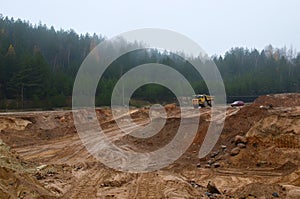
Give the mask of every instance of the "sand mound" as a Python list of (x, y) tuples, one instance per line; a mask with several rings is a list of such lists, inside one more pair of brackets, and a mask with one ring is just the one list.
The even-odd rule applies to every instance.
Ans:
[(300, 111), (298, 116), (292, 115), (293, 110), (289, 110), (291, 114), (286, 114), (287, 112), (285, 111), (281, 114), (271, 115), (261, 120), (254, 125), (248, 132), (246, 136), (249, 138), (254, 138), (258, 139), (262, 142), (271, 144), (281, 148), (300, 148)]
[(27, 126), (27, 125), (32, 123), (33, 122), (24, 119), (11, 117), (1, 117), (0, 120), (0, 131), (4, 130), (11, 129), (19, 131), (24, 130)]
[[(286, 102), (292, 102), (298, 94), (290, 94), (286, 96), (282, 94), (278, 95), (268, 96), (262, 96), (252, 104), (241, 109), (237, 114), (227, 118), (227, 122), (224, 129), (225, 133), (221, 137), (220, 142), (229, 145), (228, 150), (238, 146), (234, 142), (234, 136), (237, 135), (245, 136), (247, 138), (248, 142), (245, 147), (242, 147), (238, 155), (229, 158), (228, 165), (240, 168), (243, 167), (257, 167), (262, 168), (273, 167), (280, 167), (290, 160), (293, 164), (300, 165), (300, 111), (299, 107), (284, 107), (290, 104)], [(265, 99), (267, 104), (273, 100), (276, 100), (277, 104), (281, 104), (284, 106), (265, 109), (257, 106), (261, 104), (263, 99)], [(289, 171), (283, 168), (282, 168), (281, 173), (285, 173)]]
[(263, 106), (267, 106), (271, 104), (276, 107), (289, 107), (300, 106), (300, 93), (287, 93), (283, 94), (277, 94), (261, 96), (257, 98), (254, 102), (254, 105), (258, 105), (258, 106), (262, 105)]

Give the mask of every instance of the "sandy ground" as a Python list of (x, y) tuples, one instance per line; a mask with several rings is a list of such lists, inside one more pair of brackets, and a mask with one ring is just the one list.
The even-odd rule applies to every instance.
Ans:
[[(210, 122), (210, 108), (199, 109), (200, 117), (198, 132), (193, 142), (187, 151), (176, 161), (167, 167), (157, 171), (146, 173), (129, 173), (117, 171), (106, 166), (95, 159), (86, 149), (79, 138), (73, 123), (73, 114), (69, 111), (10, 113), (0, 113), (0, 120), (0, 193), (0, 198), (148, 198), (300, 198), (300, 94), (282, 94), (259, 97), (254, 103), (240, 108), (227, 107), (227, 114), (223, 131), (216, 145), (209, 155), (202, 159), (198, 159), (198, 152), (205, 136)], [(121, 132), (112, 118), (111, 109), (97, 109), (97, 116), (100, 124), (108, 136), (116, 138), (116, 144), (122, 145), (126, 144), (141, 152), (155, 150), (167, 144), (176, 134), (181, 119), (189, 120), (193, 115), (180, 116), (180, 109), (174, 105), (166, 105), (167, 119), (164, 127), (158, 134), (146, 139), (138, 139)], [(138, 124), (144, 125), (149, 123), (149, 108), (131, 109), (131, 118)], [(135, 132), (136, 129), (129, 125), (128, 128)]]

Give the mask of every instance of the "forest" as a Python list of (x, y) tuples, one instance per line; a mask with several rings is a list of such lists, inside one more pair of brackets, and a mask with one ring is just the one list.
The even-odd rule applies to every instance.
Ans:
[[(33, 25), (29, 22), (6, 17), (0, 14), (0, 109), (26, 109), (35, 108), (50, 109), (58, 107), (70, 107), (74, 80), (77, 72), (84, 59), (95, 46), (105, 39), (103, 35), (92, 34), (79, 35), (73, 30), (56, 30), (43, 24)], [(215, 55), (211, 58), (217, 66), (224, 81), (228, 102), (238, 99), (250, 101), (259, 95), (275, 93), (300, 92), (300, 53), (291, 47), (276, 48), (268, 44), (263, 50), (251, 49), (239, 47), (232, 48), (223, 55)], [(175, 54), (171, 54), (154, 49), (149, 50), (141, 49), (120, 57), (112, 63), (99, 82), (96, 94), (96, 106), (109, 106), (113, 87), (121, 76), (127, 71), (140, 64), (151, 62), (165, 64), (177, 70), (187, 78), (193, 87), (196, 93), (207, 93), (207, 88), (200, 75), (196, 74), (191, 64)], [(174, 101), (174, 96), (168, 89), (158, 85), (149, 84), (137, 89), (132, 99), (154, 103), (165, 103)]]

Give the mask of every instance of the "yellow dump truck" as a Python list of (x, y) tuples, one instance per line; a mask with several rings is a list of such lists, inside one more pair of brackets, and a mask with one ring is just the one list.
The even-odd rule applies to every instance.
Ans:
[(203, 94), (196, 94), (198, 95), (194, 95), (192, 100), (192, 104), (194, 108), (203, 107), (210, 106), (211, 108), (212, 104), (212, 103), (214, 99), (214, 97), (212, 96), (207, 95)]

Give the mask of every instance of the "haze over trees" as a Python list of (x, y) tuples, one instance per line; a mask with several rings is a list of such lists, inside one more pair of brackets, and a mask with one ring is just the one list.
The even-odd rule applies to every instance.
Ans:
[[(21, 108), (48, 108), (70, 106), (73, 83), (78, 69), (84, 59), (93, 48), (105, 38), (100, 35), (79, 35), (72, 30), (56, 30), (43, 24), (33, 25), (26, 21), (10, 19), (0, 15), (0, 109)], [(270, 45), (261, 51), (255, 49), (233, 48), (221, 56), (212, 57), (220, 71), (224, 81), (229, 101), (234, 99), (234, 96), (254, 96), (271, 93), (300, 92), (300, 54), (292, 48), (275, 48)], [(96, 105), (109, 105), (112, 89), (122, 74), (138, 65), (151, 62), (165, 64), (170, 66), (177, 70), (187, 78), (194, 88), (196, 93), (207, 93), (205, 84), (201, 77), (190, 64), (177, 55), (159, 51), (155, 49), (149, 50), (138, 50), (122, 56), (111, 64), (100, 81), (96, 94)], [(156, 85), (147, 85), (138, 89), (134, 94), (133, 99), (144, 100), (152, 102), (171, 102), (174, 98), (173, 94), (166, 88)]]

